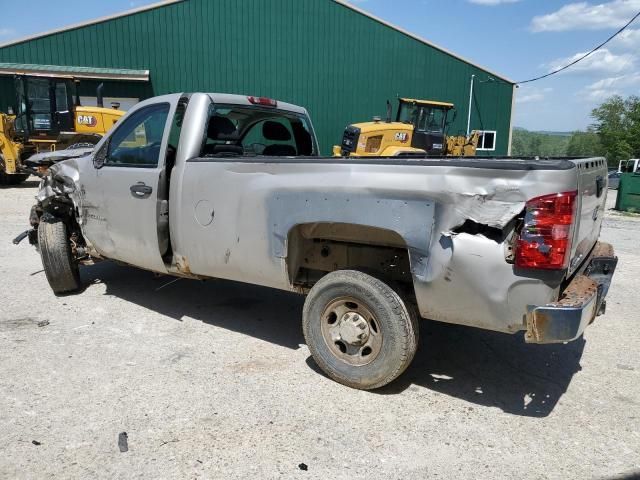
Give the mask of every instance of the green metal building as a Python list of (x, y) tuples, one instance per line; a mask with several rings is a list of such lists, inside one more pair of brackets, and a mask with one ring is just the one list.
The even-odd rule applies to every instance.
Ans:
[(317, 131), (322, 153), (330, 154), (331, 146), (340, 142), (344, 127), (351, 123), (370, 120), (374, 115), (385, 116), (385, 101), (399, 96), (452, 102), (457, 106), (457, 115), (449, 130), (451, 134), (466, 133), (469, 109), (471, 103), (470, 129), (486, 131), (482, 155), (505, 155), (509, 154), (514, 92), (513, 82), (339, 0), (169, 0), (113, 16), (99, 19), (0, 46), (0, 109), (5, 112), (17, 103), (12, 76), (19, 73), (78, 77), (81, 97), (90, 103), (99, 83), (105, 82), (104, 97), (116, 99), (125, 107), (149, 96), (181, 91), (210, 91), (265, 96), (305, 106), (309, 111)]

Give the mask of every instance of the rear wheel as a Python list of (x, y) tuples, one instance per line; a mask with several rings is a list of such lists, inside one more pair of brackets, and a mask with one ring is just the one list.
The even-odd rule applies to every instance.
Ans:
[(53, 223), (41, 222), (38, 227), (38, 241), (44, 270), (49, 284), (55, 294), (61, 294), (73, 292), (79, 290), (81, 286), (78, 263), (74, 261), (66, 225), (62, 222), (57, 222)]
[(317, 364), (328, 376), (342, 384), (359, 389), (373, 389), (381, 387), (394, 380), (408, 367), (417, 349), (418, 333), (418, 324), (414, 309), (403, 301), (396, 291), (380, 280), (359, 271), (344, 270), (327, 274), (310, 291), (305, 302), (303, 314), (303, 330), (307, 344)]

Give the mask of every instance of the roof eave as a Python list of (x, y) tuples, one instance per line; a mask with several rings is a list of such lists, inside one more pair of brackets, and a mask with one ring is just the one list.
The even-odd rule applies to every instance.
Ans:
[(21, 75), (37, 77), (58, 78), (83, 79), (148, 82), (150, 78), (150, 70), (116, 69), (64, 66), (25, 64), (14, 64), (0, 63), (0, 75)]

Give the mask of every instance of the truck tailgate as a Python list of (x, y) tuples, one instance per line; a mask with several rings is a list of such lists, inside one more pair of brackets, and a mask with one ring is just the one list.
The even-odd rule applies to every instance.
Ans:
[(588, 255), (598, 239), (606, 207), (607, 185), (607, 162), (601, 158), (591, 158), (589, 159), (572, 160), (576, 164), (578, 193), (576, 209), (576, 223), (574, 228), (569, 275), (573, 274)]

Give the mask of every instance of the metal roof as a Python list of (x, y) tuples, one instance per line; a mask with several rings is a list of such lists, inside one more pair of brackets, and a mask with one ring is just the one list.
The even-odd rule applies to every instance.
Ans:
[(56, 34), (76, 29), (95, 24), (106, 22), (115, 19), (154, 9), (173, 4), (182, 2), (187, 0), (166, 0), (156, 3), (129, 10), (115, 14), (101, 17), (87, 21), (74, 24), (57, 29), (55, 29), (10, 41), (0, 45), (1, 48)]
[(149, 70), (120, 69), (112, 68), (103, 68), (72, 66), (48, 65), (13, 63), (0, 63), (0, 75), (26, 75), (48, 77), (111, 80), (117, 80), (140, 81), (145, 82), (149, 81)]
[(331, 0), (346, 7), (390, 28), (395, 30), (424, 44), (441, 51), (446, 54), (452, 57), (482, 70), (493, 76), (511, 84), (515, 84), (515, 82), (482, 66), (431, 42), (404, 29), (388, 22), (366, 11), (343, 0)]
[[(102, 17), (84, 22), (26, 37), (0, 44), (1, 48), (60, 33), (92, 25), (154, 9), (177, 3), (183, 2), (188, 0), (166, 0), (156, 3), (122, 12), (117, 14)], [(511, 84), (515, 84), (515, 82), (505, 77), (435, 44), (404, 29), (388, 22), (366, 11), (343, 0), (330, 0), (349, 9), (356, 12), (422, 43), (440, 51), (452, 57), (482, 70), (493, 76)]]

